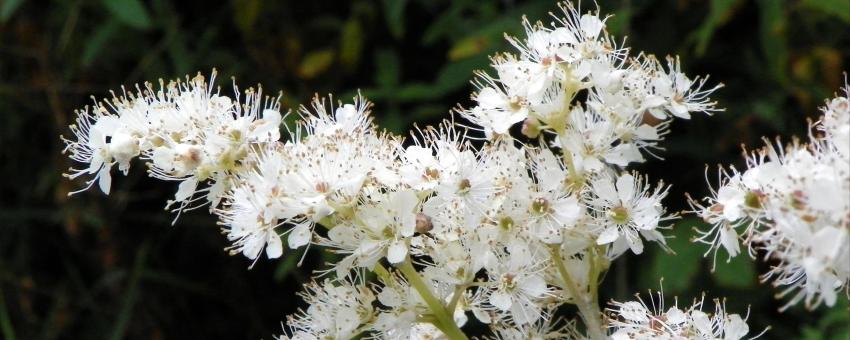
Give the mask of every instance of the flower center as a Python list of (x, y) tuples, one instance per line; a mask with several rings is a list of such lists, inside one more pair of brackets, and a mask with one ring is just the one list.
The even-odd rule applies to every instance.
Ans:
[(539, 198), (535, 198), (532, 202), (531, 210), (535, 213), (540, 214), (544, 214), (550, 212), (550, 204), (548, 200), (544, 198), (540, 197)]
[(498, 224), (501, 229), (505, 231), (509, 231), (513, 228), (514, 224), (513, 218), (509, 217), (504, 217), (500, 219)]
[(753, 191), (749, 191), (745, 196), (745, 205), (750, 208), (757, 209), (763, 208), (762, 207), (761, 199), (763, 195), (760, 191), (755, 190)]
[(622, 206), (619, 206), (612, 209), (609, 213), (610, 216), (613, 221), (618, 224), (625, 224), (629, 219), (629, 214), (628, 209)]
[(458, 188), (458, 193), (463, 194), (467, 193), (471, 187), (471, 183), (470, 183), (469, 179), (463, 179), (459, 181)]
[(424, 172), (424, 175), (425, 179), (435, 180), (439, 179), (440, 175), (439, 171), (436, 169), (429, 167), (427, 167)]
[(511, 273), (506, 273), (502, 275), (501, 280), (502, 285), (505, 290), (512, 290), (516, 287), (516, 283), (515, 279), (516, 275)]

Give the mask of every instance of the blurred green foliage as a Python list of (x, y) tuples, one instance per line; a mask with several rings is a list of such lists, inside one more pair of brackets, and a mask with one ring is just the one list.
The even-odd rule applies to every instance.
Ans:
[[(187, 1), (96, 0), (40, 1), (4, 0), (0, 4), (0, 176), (0, 333), (4, 339), (69, 339), (268, 338), (279, 331), (279, 322), (300, 305), (293, 296), (312, 271), (331, 258), (313, 248), (302, 266), (298, 268), (299, 252), (278, 261), (261, 261), (249, 271), (247, 259), (227, 255), (213, 218), (201, 210), (182, 216), (174, 227), (162, 206), (175, 188), (147, 179), (141, 170), (116, 179), (108, 200), (94, 190), (69, 199), (66, 193), (82, 184), (61, 179), (60, 173), (70, 165), (61, 152), (60, 134), (66, 134), (75, 109), (87, 104), (89, 94), (101, 98), (122, 86), (219, 68), (223, 92), (230, 92), (230, 77), (235, 74), (243, 88), (260, 82), (268, 92), (284, 91), (284, 107), (295, 108), (315, 94), (335, 93), (344, 101), (359, 91), (374, 101), (379, 124), (401, 134), (417, 122), (422, 126), (446, 118), (457, 103), (468, 106), (472, 70), (487, 69), (490, 54), (509, 50), (502, 33), (521, 34), (521, 15), (548, 22), (547, 12), (558, 10), (552, 1), (467, 0), (295, 1), (234, 0), (227, 2)], [(663, 161), (655, 160), (640, 167), (653, 178), (675, 184), (667, 202), (674, 211), (684, 209), (684, 192), (704, 195), (704, 164), (739, 163), (739, 144), (758, 146), (760, 136), (804, 135), (807, 119), (817, 118), (816, 107), (845, 83), (850, 53), (850, 0), (597, 0), (602, 11), (615, 15), (607, 21), (610, 30), (638, 52), (681, 55), (687, 74), (711, 74), (711, 80), (727, 84), (714, 96), (728, 112), (674, 123)], [(810, 312), (797, 308), (778, 314), (774, 288), (759, 284), (757, 275), (770, 265), (740, 257), (728, 263), (721, 251), (713, 274), (711, 254), (703, 259), (705, 248), (689, 242), (699, 221), (687, 218), (677, 221), (670, 242), (675, 257), (656, 249), (615, 262), (603, 285), (604, 299), (623, 299), (662, 285), (668, 296), (679, 295), (683, 302), (702, 295), (724, 297), (731, 310), (744, 311), (749, 307), (753, 333), (772, 325), (766, 339), (848, 339), (848, 304)]]

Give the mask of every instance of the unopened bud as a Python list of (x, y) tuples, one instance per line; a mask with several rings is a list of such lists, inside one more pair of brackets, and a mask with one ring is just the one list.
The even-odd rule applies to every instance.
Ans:
[(525, 119), (522, 126), (521, 133), (525, 136), (529, 138), (537, 138), (540, 133), (540, 124), (538, 120), (530, 117)]
[(422, 213), (417, 213), (416, 218), (415, 231), (422, 234), (430, 232), (434, 228), (430, 217)]

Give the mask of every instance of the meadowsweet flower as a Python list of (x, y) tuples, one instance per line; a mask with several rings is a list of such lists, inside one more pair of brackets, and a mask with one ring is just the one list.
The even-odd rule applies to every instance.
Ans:
[(563, 243), (563, 231), (574, 227), (576, 223), (583, 215), (583, 209), (577, 197), (568, 190), (568, 175), (564, 167), (551, 151), (544, 149), (535, 157), (533, 165), (537, 181), (537, 185), (528, 193), (527, 203), (528, 215), (527, 224), (532, 234), (545, 243)]
[(796, 141), (784, 148), (769, 143), (762, 149), (750, 153), (747, 158), (747, 170), (740, 172), (734, 168), (719, 170), (720, 187), (700, 202), (690, 198), (692, 210), (712, 226), (702, 232), (697, 241), (710, 244), (709, 251), (724, 248), (731, 257), (737, 255), (742, 242), (753, 256), (759, 255), (779, 262), (761, 278), (783, 288), (779, 296), (792, 295), (783, 309), (803, 301), (806, 308), (814, 308), (821, 304), (834, 305), (839, 291), (847, 289), (850, 282), (850, 248), (847, 229), (850, 224), (850, 162), (843, 137), (850, 128), (847, 98), (848, 89), (844, 88), (844, 95), (828, 101), (822, 119), (812, 127), (812, 131), (823, 131), (821, 137), (811, 134), (808, 145)]
[[(399, 339), (463, 338), (461, 329), (471, 316), (490, 326), (495, 339), (540, 338), (586, 338), (571, 322), (552, 317), (553, 311), (563, 304), (575, 304), (585, 322), (587, 338), (600, 339), (606, 335), (594, 292), (613, 258), (629, 249), (641, 254), (644, 239), (664, 244), (661, 224), (669, 218), (661, 202), (668, 190), (662, 183), (651, 189), (645, 177), (625, 169), (660, 151), (672, 117), (688, 118), (692, 113), (719, 111), (707, 96), (718, 87), (705, 87), (705, 78), (690, 78), (682, 73), (678, 59), (669, 59), (667, 69), (652, 56), (629, 57), (629, 49), (617, 45), (606, 30), (607, 18), (596, 12), (583, 13), (566, 2), (550, 26), (524, 19), (525, 37), (507, 37), (517, 51), (492, 57), (493, 75), (477, 72), (472, 108), (456, 110), (469, 124), (448, 119), (436, 127), (416, 128), (409, 144), (373, 124), (371, 104), (359, 95), (347, 103), (317, 97), (298, 110), (297, 122), (283, 126), (278, 100), (263, 97), (260, 88), (246, 90), (243, 97), (222, 95), (202, 76), (153, 87), (148, 84), (109, 103), (80, 111), (66, 150), (81, 166), (68, 177), (93, 176), (86, 184), (108, 193), (112, 166), (126, 173), (136, 157), (147, 163), (151, 177), (180, 183), (172, 204), (179, 212), (209, 203), (231, 245), (226, 249), (254, 260), (282, 257), (284, 244), (292, 249), (315, 247), (341, 255), (341, 259), (320, 270), (325, 281), (308, 284), (301, 295), (310, 306), (287, 318), (283, 339), (348, 339), (353, 337)], [(823, 212), (816, 221), (841, 218), (841, 203), (817, 199), (812, 194), (835, 184), (822, 178), (843, 178), (815, 164), (824, 157), (788, 152), (777, 162), (753, 159), (755, 171), (742, 174), (716, 201), (729, 209), (709, 209), (711, 220), (736, 219), (723, 240), (737, 240), (735, 222), (756, 216), (762, 224), (765, 188), (816, 177), (820, 183), (801, 192), (790, 205)], [(818, 282), (813, 289), (819, 292), (843, 274), (835, 274), (844, 252), (837, 244), (818, 250), (777, 246), (769, 250), (797, 260), (773, 273), (781, 280), (793, 280), (797, 269)], [(725, 334), (747, 334), (734, 318), (711, 317), (688, 310), (694, 329), (714, 336), (717, 328), (731, 327)], [(847, 115), (844, 102), (835, 101), (821, 126), (825, 134), (839, 138), (846, 130), (834, 121)], [(842, 239), (841, 230), (824, 228), (797, 238), (811, 244)], [(816, 144), (818, 154), (842, 154), (825, 144)], [(520, 123), (526, 140), (514, 140), (510, 133)]]
[[(181, 182), (173, 202), (180, 211), (198, 201), (193, 195), (204, 192), (206, 200), (216, 207), (226, 189), (220, 186), (236, 171), (247, 154), (250, 144), (276, 142), (280, 137), (278, 127), (282, 119), (277, 100), (264, 99), (261, 90), (246, 90), (244, 102), (214, 92), (212, 85), (217, 74), (214, 70), (210, 82), (200, 75), (185, 81), (161, 82), (158, 90), (151, 83), (137, 88), (137, 92), (112, 97), (111, 102), (96, 103), (91, 111), (87, 108), (77, 112), (77, 124), (71, 128), (77, 140), (64, 139), (73, 160), (89, 165), (84, 169), (72, 169), (69, 177), (74, 178), (84, 174), (95, 175), (88, 183), (87, 189), (96, 181), (103, 192), (108, 194), (111, 182), (110, 169), (116, 163), (120, 171), (127, 173), (131, 160), (138, 157), (148, 162), (151, 177)], [(206, 180), (212, 183), (210, 187), (198, 190), (198, 185)]]
[(665, 112), (677, 117), (690, 120), (690, 112), (699, 112), (710, 113), (718, 110), (715, 107), (716, 103), (709, 100), (708, 95), (717, 89), (720, 85), (707, 89), (703, 89), (708, 78), (690, 80), (683, 72), (682, 74), (679, 58), (667, 57), (667, 71), (662, 73), (662, 67), (658, 66), (656, 76), (652, 81), (653, 95), (647, 99), (649, 111), (657, 118), (663, 118)]
[[(704, 297), (695, 301), (693, 305), (683, 309), (679, 307), (677, 300), (672, 307), (665, 309), (663, 294), (659, 291), (649, 306), (638, 296), (636, 301), (620, 302), (612, 301), (607, 311), (611, 319), (609, 327), (613, 332), (609, 337), (616, 340), (645, 339), (714, 339), (734, 340), (743, 339), (751, 332), (746, 322), (748, 317), (742, 317), (738, 314), (728, 313), (725, 308), (725, 304), (715, 299), (715, 309), (713, 313), (707, 313), (703, 311)], [(748, 339), (760, 337), (762, 333)]]
[(500, 256), (495, 266), (487, 269), (490, 279), (491, 289), (488, 302), (497, 310), (503, 313), (509, 314), (512, 321), (518, 324), (524, 324), (536, 321), (540, 317), (542, 312), (537, 300), (551, 294), (543, 277), (540, 263), (535, 263), (535, 257), (527, 245), (518, 241), (508, 246), (508, 253)]
[(647, 180), (626, 173), (616, 177), (605, 175), (598, 176), (591, 181), (591, 197), (589, 201), (591, 209), (594, 213), (594, 218), (601, 231), (597, 239), (597, 244), (605, 244), (614, 243), (610, 254), (616, 257), (628, 247), (637, 255), (643, 252), (643, 243), (640, 237), (665, 244), (664, 238), (657, 229), (662, 221), (669, 220), (671, 216), (664, 216), (664, 209), (660, 201), (667, 195), (667, 188), (661, 183), (653, 192), (648, 186)]
[(525, 340), (529, 339), (540, 340), (559, 339), (582, 340), (587, 338), (578, 331), (574, 321), (570, 322), (564, 322), (560, 319), (553, 316), (551, 311), (546, 311), (542, 317), (535, 322), (526, 324), (516, 325), (505, 323), (494, 324), (493, 328), (494, 336), (487, 339), (498, 340)]
[(287, 324), (288, 332), (277, 339), (350, 339), (362, 332), (361, 326), (375, 317), (375, 311), (373, 305), (376, 296), (357, 278), (341, 280), (336, 282), (327, 280), (321, 283), (314, 282), (306, 285), (305, 291), (299, 294), (309, 304), (308, 308), (288, 317)]

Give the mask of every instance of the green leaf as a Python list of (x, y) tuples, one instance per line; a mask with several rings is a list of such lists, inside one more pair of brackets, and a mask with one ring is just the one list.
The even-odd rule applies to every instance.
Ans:
[(87, 39), (81, 55), (81, 64), (85, 67), (91, 66), (91, 65), (97, 58), (104, 47), (118, 32), (119, 24), (115, 19), (109, 19), (105, 23), (101, 24), (95, 31), (93, 35)]
[(610, 18), (605, 22), (608, 32), (614, 35), (619, 36), (623, 36), (627, 34), (627, 30), (633, 15), (633, 11), (630, 6), (626, 6), (624, 1), (624, 5), (620, 7), (620, 8), (613, 17)]
[(783, 84), (788, 84), (787, 69), (789, 56), (788, 47), (785, 34), (787, 22), (787, 17), (783, 6), (784, 2), (771, 0), (759, 0), (760, 31), (762, 51), (766, 59), (770, 71), (775, 79)]
[(479, 54), (472, 57), (456, 62), (448, 64), (441, 69), (435, 82), (440, 89), (445, 92), (461, 88), (469, 83), (470, 77), (474, 70), (487, 67), (489, 63), (489, 57), (484, 54)]
[(278, 265), (275, 269), (273, 274), (273, 278), (276, 282), (280, 282), (284, 280), (293, 270), (297, 270), (296, 266), (300, 256), (285, 256), (283, 261), (279, 261)]
[(247, 33), (251, 32), (256, 21), (262, 11), (262, 1), (258, 0), (238, 0), (233, 3), (234, 14), (234, 19), (237, 25), (242, 32)]
[(301, 78), (308, 79), (313, 78), (326, 71), (330, 67), (333, 62), (335, 54), (333, 50), (326, 49), (324, 50), (312, 51), (305, 56), (298, 68), (298, 74)]
[(23, 4), (23, 0), (3, 0), (2, 4), (0, 4), (0, 22), (4, 23), (8, 21), (17, 9)]
[[(752, 259), (744, 253), (733, 258), (727, 263), (724, 261), (717, 263), (713, 275), (714, 279), (719, 285), (731, 288), (744, 288), (751, 287), (757, 283), (757, 277)], [(719, 254), (718, 256), (725, 256)]]
[(141, 29), (149, 29), (151, 26), (151, 21), (148, 12), (140, 0), (102, 0), (102, 3), (106, 8), (116, 19), (125, 24), (134, 28)]
[(340, 52), (339, 59), (341, 64), (348, 69), (353, 69), (358, 65), (362, 51), (363, 43), (364, 39), (363, 32), (360, 22), (356, 18), (351, 18), (343, 25), (340, 34)]
[(448, 53), (449, 60), (455, 61), (477, 55), (488, 48), (490, 45), (490, 40), (484, 36), (469, 36), (455, 43), (451, 48)]
[(404, 22), (404, 14), (407, 2), (406, 0), (383, 0), (384, 15), (386, 19), (388, 29), (394, 38), (399, 39), (403, 37), (405, 31)]
[(700, 264), (702, 260), (704, 249), (690, 242), (692, 234), (692, 228), (700, 220), (687, 218), (677, 223), (671, 232), (664, 234), (673, 238), (667, 238), (667, 244), (676, 254), (671, 254), (655, 249), (652, 253), (649, 270), (643, 271), (641, 277), (642, 285), (649, 287), (657, 287), (662, 278), (665, 291), (673, 293), (686, 291), (701, 268)]
[(4, 339), (13, 340), (15, 339), (15, 334), (13, 326), (12, 326), (8, 311), (6, 307), (5, 301), (4, 294), (2, 290), (2, 285), (0, 285), (0, 332), (4, 337)]
[(834, 16), (847, 23), (850, 23), (850, 0), (803, 0), (800, 4), (800, 6), (813, 10), (820, 11), (826, 14)]
[(729, 20), (737, 7), (741, 2), (741, 0), (712, 0), (709, 13), (705, 20), (696, 32), (696, 42), (697, 40), (696, 51), (697, 55), (703, 55), (715, 31)]
[(844, 299), (839, 296), (837, 304), (832, 306), (827, 314), (819, 321), (819, 326), (821, 333), (826, 335), (831, 339), (850, 339), (850, 313), (848, 313), (848, 300)]
[(375, 64), (379, 66), (376, 71), (375, 80), (378, 86), (382, 88), (393, 87), (398, 86), (400, 79), (400, 73), (401, 65), (397, 53), (393, 50), (383, 49), (376, 52), (375, 57)]
[(150, 242), (146, 240), (137, 251), (132, 271), (129, 280), (127, 290), (121, 305), (120, 310), (116, 317), (111, 334), (109, 337), (110, 340), (116, 340), (123, 339), (128, 325), (132, 317), (134, 307), (139, 296), (139, 285), (141, 278), (147, 259), (148, 250)]

